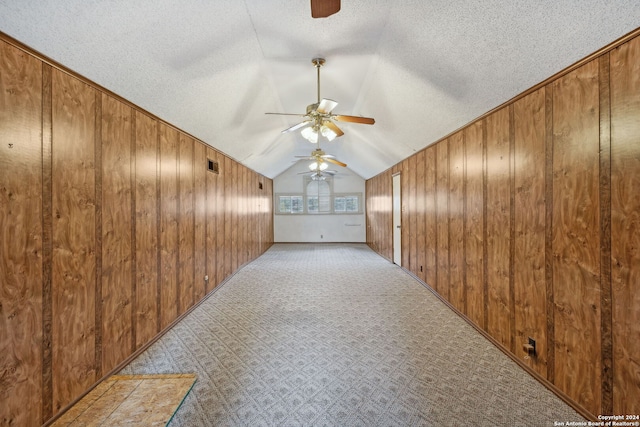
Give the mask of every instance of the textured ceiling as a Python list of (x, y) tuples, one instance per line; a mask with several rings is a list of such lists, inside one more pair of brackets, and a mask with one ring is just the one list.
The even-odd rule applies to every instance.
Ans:
[(457, 1), (453, 0), (342, 0), (341, 12), (326, 19), (311, 19), (309, 0), (63, 0), (0, 0), (0, 30), (182, 129), (268, 177), (275, 177), (292, 165), (293, 155), (308, 155), (314, 147), (296, 133), (279, 133), (298, 121), (295, 117), (264, 115), (268, 112), (304, 113), (306, 106), (316, 100), (316, 75), (311, 59), (320, 55), (328, 60), (322, 71), (321, 96), (339, 101), (334, 113), (375, 117), (375, 126), (340, 123), (346, 135), (331, 142), (321, 141), (322, 148), (349, 164), (349, 168), (364, 178), (369, 178), (612, 41), (640, 26), (640, 3), (636, 0)]

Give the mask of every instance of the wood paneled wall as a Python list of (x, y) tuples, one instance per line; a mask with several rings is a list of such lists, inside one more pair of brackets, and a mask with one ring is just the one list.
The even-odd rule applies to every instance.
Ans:
[[(264, 252), (273, 242), (272, 181), (264, 177), (88, 81), (40, 59), (26, 49), (3, 37), (0, 41), (0, 228), (0, 425), (37, 426), (51, 418), (175, 321), (242, 265)], [(208, 159), (219, 162), (219, 175), (208, 171)]]
[[(402, 172), (402, 266), (423, 280), (443, 298), (543, 380), (553, 384), (585, 414), (640, 414), (640, 193), (640, 36), (610, 47), (566, 71), (381, 174), (367, 181), (367, 224), (369, 245), (390, 260), (393, 251), (391, 173)], [(531, 336), (536, 342), (536, 355), (530, 358), (522, 348)]]

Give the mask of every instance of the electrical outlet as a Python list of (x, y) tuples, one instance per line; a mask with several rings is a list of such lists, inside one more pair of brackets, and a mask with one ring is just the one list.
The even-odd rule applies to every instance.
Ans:
[(323, 239), (323, 235), (321, 234), (320, 238)]

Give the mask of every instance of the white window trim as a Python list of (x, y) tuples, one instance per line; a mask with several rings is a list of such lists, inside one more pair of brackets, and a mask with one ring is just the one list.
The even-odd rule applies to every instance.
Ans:
[[(364, 202), (363, 193), (359, 192), (355, 192), (333, 193), (333, 181), (332, 177), (328, 177), (325, 181), (329, 184), (330, 192), (330, 210), (326, 212), (308, 212), (307, 186), (312, 180), (308, 175), (303, 178), (303, 183), (304, 193), (297, 192), (275, 193), (274, 196), (274, 215), (297, 215), (295, 216), (305, 215), (315, 216), (320, 215), (362, 215), (364, 212)], [(357, 197), (358, 201), (358, 212), (335, 212), (335, 199), (340, 197)], [(280, 197), (293, 197), (302, 197), (303, 211), (301, 212), (280, 212)]]

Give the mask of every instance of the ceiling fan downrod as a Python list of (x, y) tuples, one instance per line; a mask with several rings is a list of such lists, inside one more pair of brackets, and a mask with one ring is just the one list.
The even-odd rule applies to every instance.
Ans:
[(322, 58), (315, 58), (311, 60), (317, 70), (317, 103), (320, 103), (321, 98), (320, 97), (320, 69), (324, 64), (326, 59)]

